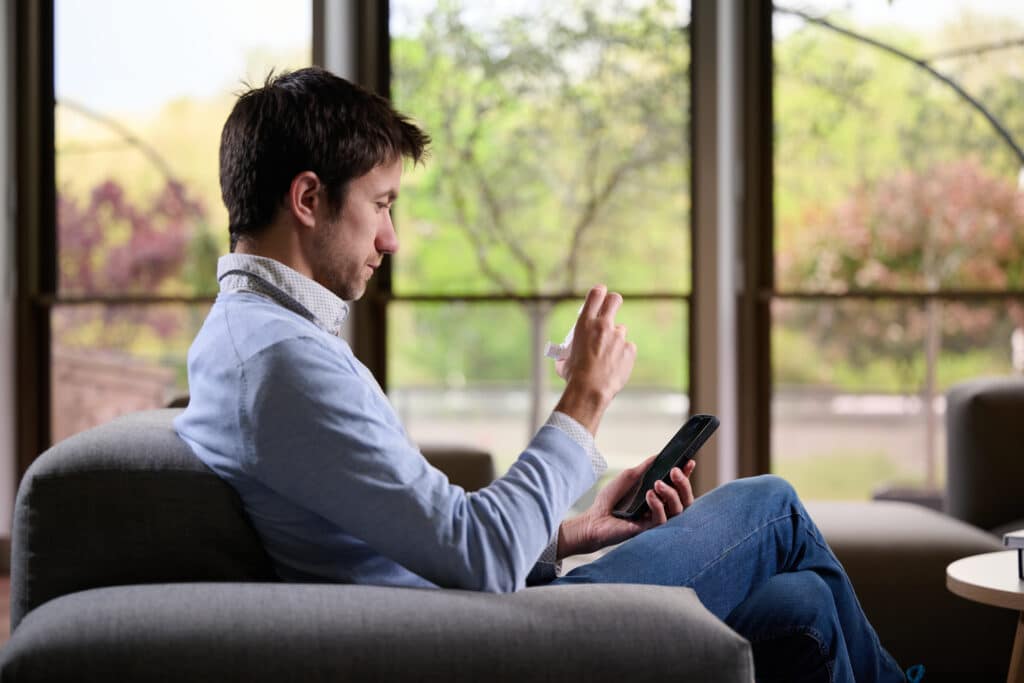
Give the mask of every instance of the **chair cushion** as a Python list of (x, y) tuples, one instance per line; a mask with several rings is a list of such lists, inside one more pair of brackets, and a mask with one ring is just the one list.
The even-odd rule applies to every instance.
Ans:
[(155, 585), (97, 589), (57, 598), (29, 614), (0, 655), (0, 678), (7, 683), (120, 681), (242, 681), (249, 683), (289, 681), (488, 681), (497, 683), (526, 681), (657, 682), (676, 680), (715, 682), (754, 680), (749, 644), (706, 611), (690, 589), (623, 585), (551, 586), (502, 595), (461, 591), (330, 585), (248, 583)]
[(199, 461), (173, 431), (172, 421), (180, 410), (159, 410), (128, 415), (65, 440), (40, 456), (30, 467), (18, 488), (12, 533), (11, 624), (14, 629), (29, 610), (55, 597), (80, 590), (112, 585), (177, 581), (205, 581), (276, 580), (276, 575), (235, 491)]

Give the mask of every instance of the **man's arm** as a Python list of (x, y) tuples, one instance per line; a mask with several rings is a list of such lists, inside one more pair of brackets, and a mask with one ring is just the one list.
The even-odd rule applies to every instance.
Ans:
[[(570, 415), (595, 435), (606, 408), (628, 380), (635, 360), (636, 346), (626, 340), (626, 327), (615, 323), (615, 315), (622, 303), (622, 297), (599, 286), (590, 291), (576, 325), (570, 355), (565, 361), (559, 361), (556, 366), (568, 383), (556, 410)], [(625, 470), (599, 493), (594, 504), (583, 514), (560, 524), (556, 553), (558, 560), (574, 554), (593, 552), (603, 547), (625, 540), (682, 512), (694, 499), (689, 480), (694, 465), (692, 460), (684, 471), (675, 467), (671, 474), (672, 486), (660, 483), (646, 495), (650, 513), (642, 520), (622, 520), (613, 516), (610, 511), (620, 499), (634, 487), (652, 461), (653, 457), (632, 468)]]
[(339, 363), (337, 355), (312, 338), (292, 338), (276, 344), (246, 361), (242, 371), (248, 377), (239, 414), (253, 429), (252, 443), (247, 444), (243, 468), (266, 487), (332, 522), (340, 530), (369, 544), (374, 550), (438, 585), (479, 590), (506, 592), (521, 588), (538, 557), (556, 534), (559, 523), (571, 505), (597, 480), (586, 451), (559, 428), (543, 427), (506, 474), (479, 492), (468, 494), (435, 469), (408, 442), (386, 399), (362, 378)]

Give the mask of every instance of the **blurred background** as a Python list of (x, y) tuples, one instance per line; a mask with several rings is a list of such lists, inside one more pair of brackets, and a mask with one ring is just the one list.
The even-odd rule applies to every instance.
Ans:
[[(407, 171), (394, 215), (402, 246), (372, 303), (383, 317), (386, 390), (416, 441), (469, 443), (486, 448), (507, 468), (556, 401), (561, 383), (542, 354), (545, 341), (563, 339), (589, 286), (600, 281), (627, 295), (621, 318), (640, 351), (632, 381), (610, 410), (597, 442), (615, 469), (628, 466), (659, 449), (692, 409), (694, 298), (701, 296), (694, 233), (695, 146), (708, 132), (693, 126), (703, 84), (694, 79), (695, 32), (690, 2), (679, 0), (478, 2), (395, 0), (385, 6), (390, 96), (434, 137), (429, 163)], [(1024, 372), (1024, 41), (1024, 4), (1015, 1), (921, 0), (796, 1), (771, 5), (759, 29), (770, 38), (770, 112), (763, 112), (771, 157), (764, 177), (771, 215), (760, 217), (764, 280), (753, 294), (766, 315), (756, 398), (766, 412), (761, 463), (792, 480), (804, 498), (865, 499), (894, 487), (928, 494), (944, 485), (943, 391), (963, 378)], [(316, 4), (265, 0), (160, 3), (125, 0), (56, 0), (53, 7), (57, 287), (50, 301), (50, 431), (54, 441), (125, 412), (162, 405), (186, 392), (186, 351), (216, 292), (215, 261), (227, 248), (227, 217), (219, 196), (217, 151), (220, 129), (238, 93), (277, 72), (313, 64)]]

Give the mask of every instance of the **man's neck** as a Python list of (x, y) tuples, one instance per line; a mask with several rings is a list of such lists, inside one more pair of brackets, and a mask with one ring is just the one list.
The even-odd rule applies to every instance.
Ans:
[(296, 230), (289, 226), (281, 224), (273, 224), (254, 236), (245, 236), (238, 241), (234, 250), (235, 253), (259, 256), (272, 259), (285, 265), (308, 278), (313, 279), (312, 271), (305, 256)]

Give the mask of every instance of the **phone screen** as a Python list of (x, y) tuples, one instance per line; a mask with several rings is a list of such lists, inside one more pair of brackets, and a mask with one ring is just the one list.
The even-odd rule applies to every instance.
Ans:
[(647, 508), (644, 497), (659, 479), (668, 482), (669, 473), (673, 467), (683, 467), (695, 454), (717, 427), (720, 422), (714, 416), (701, 414), (691, 417), (670, 440), (662, 450), (642, 478), (638, 486), (620, 501), (613, 512), (618, 517), (639, 517)]

